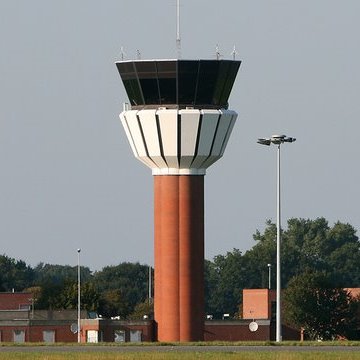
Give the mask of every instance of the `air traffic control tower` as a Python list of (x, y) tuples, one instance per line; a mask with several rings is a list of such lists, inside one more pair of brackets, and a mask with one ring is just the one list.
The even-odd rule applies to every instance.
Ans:
[(154, 180), (154, 266), (155, 270), (154, 295), (155, 321), (157, 325), (157, 341), (202, 341), (204, 336), (204, 176), (208, 167), (222, 157), (237, 116), (236, 112), (228, 109), (228, 99), (241, 62), (233, 60), (137, 60), (135, 61), (121, 61), (116, 64), (131, 104), (125, 105), (120, 117), (129, 142), (135, 157), (152, 169)]

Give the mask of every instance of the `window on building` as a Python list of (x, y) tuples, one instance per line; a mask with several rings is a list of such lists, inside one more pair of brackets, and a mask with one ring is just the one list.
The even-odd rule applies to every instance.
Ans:
[(28, 312), (31, 308), (31, 305), (29, 304), (19, 304), (19, 310), (28, 310)]
[(97, 330), (88, 330), (87, 333), (87, 342), (90, 343), (98, 343), (99, 339), (98, 332)]
[(123, 330), (114, 330), (114, 341), (117, 342), (125, 342), (126, 340), (125, 335), (125, 331)]
[(13, 338), (15, 343), (24, 343), (25, 341), (25, 330), (14, 330), (13, 333)]
[(46, 343), (54, 343), (55, 341), (55, 330), (44, 330), (43, 333), (43, 341)]
[(130, 342), (141, 342), (142, 340), (142, 331), (140, 330), (131, 330), (130, 333)]

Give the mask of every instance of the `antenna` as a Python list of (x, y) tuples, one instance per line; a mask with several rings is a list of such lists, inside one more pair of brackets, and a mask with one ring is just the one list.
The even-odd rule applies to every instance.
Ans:
[(121, 46), (120, 51), (121, 57), (121, 61), (123, 61), (126, 55), (125, 50), (124, 52), (124, 48), (125, 47)]
[(238, 53), (236, 50), (236, 48), (234, 44), (233, 51), (231, 53), (232, 57), (233, 55), (233, 60), (237, 59), (236, 58), (236, 56)]
[(221, 56), (222, 56), (219, 49), (219, 45), (217, 44), (215, 49), (216, 53), (215, 51), (216, 59), (219, 60), (220, 60)]
[(180, 28), (180, 0), (177, 0), (177, 33), (176, 38), (177, 56), (179, 60), (181, 57), (181, 45)]

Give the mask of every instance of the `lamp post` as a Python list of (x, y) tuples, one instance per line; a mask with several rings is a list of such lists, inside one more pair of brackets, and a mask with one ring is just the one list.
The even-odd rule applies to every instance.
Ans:
[(148, 277), (148, 302), (149, 306), (151, 305), (152, 301), (152, 271), (151, 266), (149, 266)]
[(269, 264), (271, 263), (267, 264), (268, 268), (268, 288), (270, 291), (271, 287), (271, 264)]
[(77, 324), (77, 339), (79, 344), (81, 341), (81, 303), (80, 305), (81, 297), (81, 287), (80, 268), (80, 255), (81, 249), (77, 249), (78, 257), (78, 305)]
[(269, 138), (259, 138), (257, 142), (262, 145), (269, 145), (273, 144), (277, 146), (277, 231), (276, 254), (276, 342), (280, 342), (282, 340), (281, 327), (281, 260), (280, 256), (281, 234), (281, 214), (280, 191), (280, 150), (281, 144), (286, 143), (284, 142), (291, 143), (297, 140), (296, 139), (285, 135), (273, 135)]

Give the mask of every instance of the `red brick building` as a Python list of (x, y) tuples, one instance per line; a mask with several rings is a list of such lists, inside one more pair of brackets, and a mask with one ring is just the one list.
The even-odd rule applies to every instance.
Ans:
[(243, 289), (243, 319), (266, 319), (271, 320), (275, 310), (276, 294), (276, 290), (260, 289)]
[(32, 294), (30, 293), (20, 293), (10, 292), (0, 293), (0, 310), (28, 310), (31, 308), (32, 302)]
[[(19, 343), (28, 342), (77, 342), (77, 335), (76, 331), (77, 323), (77, 310), (38, 310), (34, 309), (32, 295), (29, 293), (0, 293), (0, 342), (15, 342)], [(153, 321), (144, 320), (139, 322), (105, 319), (89, 319), (87, 311), (81, 311), (81, 342), (98, 342), (103, 341), (107, 342), (150, 341), (154, 341), (155, 337)]]
[[(77, 310), (50, 310), (37, 310), (33, 308), (31, 294), (27, 293), (0, 293), (0, 342), (77, 342), (76, 326), (77, 322)], [(261, 341), (274, 340), (274, 326), (272, 309), (275, 296), (274, 292), (266, 289), (243, 290), (243, 320), (209, 320), (204, 322), (204, 341)], [(104, 319), (100, 318), (90, 319), (86, 311), (81, 311), (81, 342), (149, 342), (157, 340), (156, 323), (152, 320), (129, 321), (116, 319)], [(297, 339), (301, 337), (298, 332), (283, 327), (283, 339)], [(256, 321), (256, 330), (249, 325)]]

